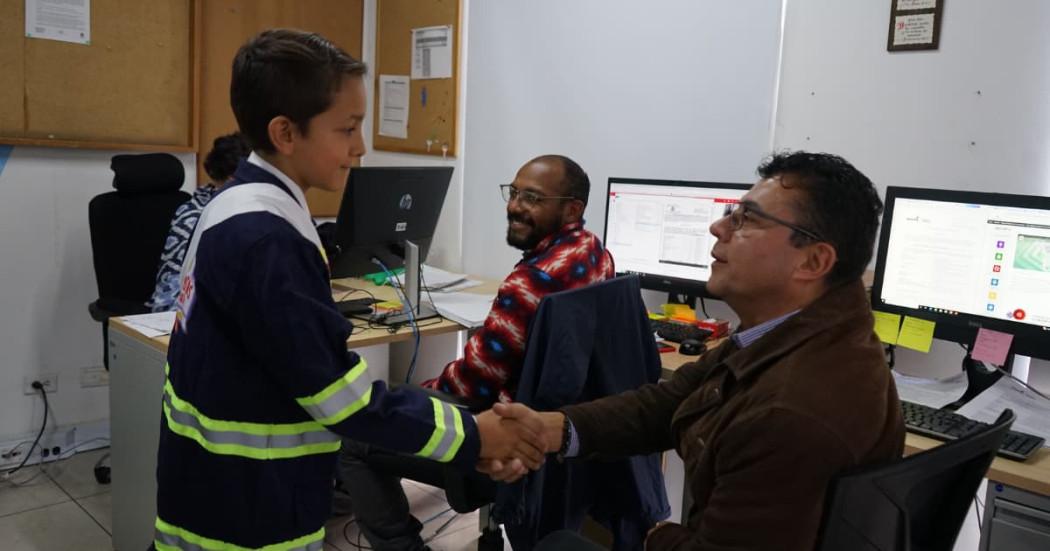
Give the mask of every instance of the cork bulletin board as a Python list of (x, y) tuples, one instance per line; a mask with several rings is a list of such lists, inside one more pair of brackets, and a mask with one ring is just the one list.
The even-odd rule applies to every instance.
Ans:
[[(381, 0), (377, 5), (376, 67), (372, 71), (377, 83), (373, 112), (373, 149), (420, 154), (455, 156), (456, 112), (458, 78), (459, 22), (460, 0)], [(380, 135), (381, 101), (382, 88), (378, 85), (381, 75), (410, 75), (412, 71), (413, 46), (412, 41), (412, 29), (451, 25), (452, 78), (412, 79), (409, 85), (407, 138), (402, 138)]]
[(186, 152), (196, 150), (196, 120), (200, 0), (92, 0), (90, 5), (91, 43), (77, 44), (26, 37), (24, 0), (9, 0), (0, 3), (0, 143), (17, 145)]

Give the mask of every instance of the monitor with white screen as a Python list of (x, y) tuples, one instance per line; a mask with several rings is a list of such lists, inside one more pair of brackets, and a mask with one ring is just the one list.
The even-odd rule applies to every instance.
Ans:
[(643, 288), (696, 296), (709, 296), (704, 286), (710, 275), (714, 239), (709, 230), (711, 223), (720, 218), (751, 188), (751, 184), (611, 178), (608, 182), (605, 227), (605, 244), (614, 257), (617, 273), (639, 274)]
[(935, 336), (967, 345), (972, 344), (979, 328), (984, 327), (1014, 335), (1013, 352), (1050, 359), (1050, 198), (1031, 196), (894, 187), (888, 187), (873, 288), (873, 309), (909, 315), (937, 322)]

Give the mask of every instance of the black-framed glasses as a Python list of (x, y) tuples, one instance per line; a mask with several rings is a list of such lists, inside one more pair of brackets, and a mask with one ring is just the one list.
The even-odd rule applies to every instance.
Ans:
[(539, 194), (529, 190), (520, 191), (511, 184), (499, 185), (502, 197), (508, 203), (516, 199), (520, 201), (528, 207), (534, 207), (546, 200), (579, 200), (578, 198), (570, 196), (547, 196)]
[(733, 205), (728, 215), (731, 227), (735, 231), (742, 229), (747, 221), (753, 218), (761, 218), (789, 228), (808, 238), (818, 242), (825, 241), (820, 235), (813, 231), (765, 212), (752, 204), (744, 203), (738, 203)]

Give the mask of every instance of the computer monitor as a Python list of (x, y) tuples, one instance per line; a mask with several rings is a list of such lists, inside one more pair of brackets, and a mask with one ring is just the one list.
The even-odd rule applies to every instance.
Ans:
[(404, 266), (406, 270), (404, 281), (406, 294), (415, 310), (415, 318), (422, 319), (426, 316), (420, 303), (419, 264), (426, 258), (437, 224), (453, 170), (453, 167), (358, 167), (351, 169), (337, 218), (334, 239), (338, 251), (332, 261), (332, 278), (361, 276), (383, 270), (374, 260), (378, 260), (390, 270)]
[(887, 191), (872, 294), (873, 309), (916, 317), (936, 322), (935, 337), (970, 345), (982, 327), (1014, 335), (1012, 352), (1024, 355), (1050, 359), (1050, 198), (1045, 197), (897, 187), (888, 187)]
[(642, 288), (692, 296), (711, 297), (706, 288), (713, 261), (711, 251), (715, 241), (709, 230), (710, 224), (722, 217), (751, 188), (752, 184), (617, 178), (608, 179), (605, 227), (605, 244), (614, 257), (617, 273), (638, 274)]

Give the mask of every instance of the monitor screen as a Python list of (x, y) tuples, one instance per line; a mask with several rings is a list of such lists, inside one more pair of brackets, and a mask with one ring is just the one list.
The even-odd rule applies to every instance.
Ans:
[(704, 286), (709, 278), (712, 261), (711, 252), (715, 239), (709, 232), (710, 224), (723, 216), (752, 186), (747, 184), (609, 178), (606, 208), (605, 243), (613, 256), (618, 273), (639, 274), (643, 288), (709, 297)]
[(448, 188), (453, 167), (357, 167), (351, 169), (336, 223), (335, 242), (339, 252), (332, 261), (332, 278), (359, 276), (381, 271), (380, 267), (371, 260), (375, 257), (392, 270), (404, 265), (404, 241), (411, 241), (420, 247), (420, 261), (424, 260), (432, 240)]
[(874, 309), (907, 314), (937, 322), (936, 337), (972, 345), (978, 329), (984, 327), (1014, 334), (1016, 353), (1050, 357), (1050, 198), (1001, 194), (888, 187), (876, 267), (872, 302)]

